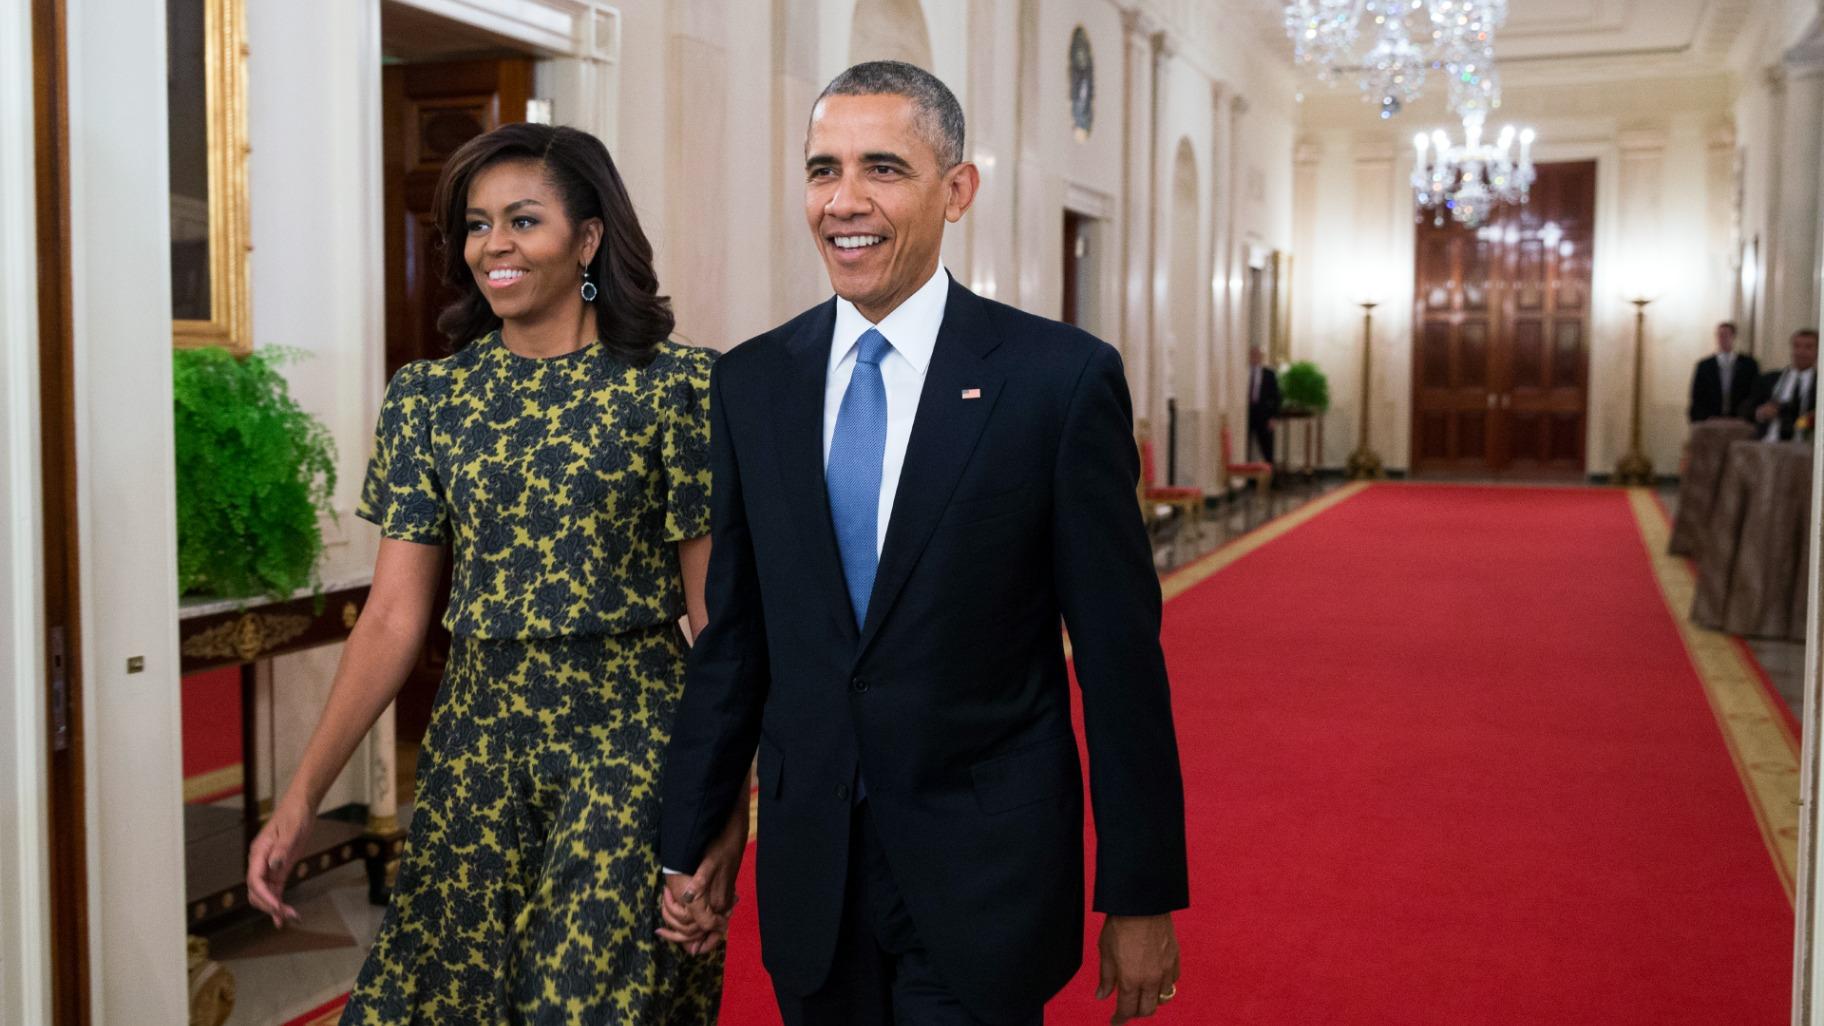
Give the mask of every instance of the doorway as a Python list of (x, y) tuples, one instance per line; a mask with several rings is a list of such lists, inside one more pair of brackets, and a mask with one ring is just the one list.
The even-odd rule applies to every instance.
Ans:
[[(466, 28), (393, 2), (382, 5), (382, 93), (386, 294), (385, 373), (388, 379), (406, 362), (443, 357), (452, 351), (450, 342), (437, 328), (438, 315), (455, 297), (442, 281), (443, 252), (433, 199), (436, 183), (449, 157), (466, 142), (503, 124), (526, 120), (533, 91), (534, 60), (530, 55), (503, 49)], [(408, 753), (423, 740), (450, 648), (450, 636), (443, 626), (452, 569), (447, 559), (426, 644), (396, 701), (396, 741)]]
[(1541, 164), (1529, 204), (1500, 207), (1489, 223), (1476, 229), (1425, 218), (1417, 228), (1414, 307), (1412, 471), (1424, 475), (1579, 479), (1585, 474), (1592, 252), (1595, 220), (1596, 163)]
[(1064, 212), (1062, 243), (1063, 286), (1061, 320), (1100, 337), (1104, 337), (1102, 318), (1102, 219), (1067, 207)]

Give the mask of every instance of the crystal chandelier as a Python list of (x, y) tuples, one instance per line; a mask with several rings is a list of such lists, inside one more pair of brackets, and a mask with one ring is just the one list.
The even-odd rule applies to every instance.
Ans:
[(1479, 109), (1485, 114), (1499, 104), (1499, 87), (1493, 72), (1494, 35), (1507, 18), (1507, 0), (1289, 0), (1285, 10), (1285, 28), (1293, 43), (1295, 63), (1316, 68), (1319, 79), (1328, 83), (1354, 76), (1366, 100), (1375, 103), (1383, 120), (1394, 116), (1417, 97), (1430, 71), (1440, 71), (1448, 78), (1451, 107), (1464, 117)]
[[(1446, 210), (1456, 222), (1472, 229), (1484, 224), (1496, 204), (1525, 204), (1536, 175), (1530, 152), (1536, 135), (1531, 127), (1517, 130), (1511, 125), (1504, 126), (1494, 144), (1483, 142), (1484, 113), (1476, 113), (1463, 117), (1465, 144), (1455, 146), (1442, 129), (1414, 135), (1415, 163), (1412, 185), (1420, 219), (1426, 210), (1433, 211), (1434, 224), (1443, 225)], [(1512, 147), (1519, 140), (1519, 160), (1512, 159)]]

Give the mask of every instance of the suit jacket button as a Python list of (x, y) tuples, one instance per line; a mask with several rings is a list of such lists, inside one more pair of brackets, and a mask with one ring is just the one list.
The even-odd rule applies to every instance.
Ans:
[(838, 784), (835, 789), (835, 795), (838, 800), (847, 801), (850, 793), (848, 786), (845, 784)]
[(851, 691), (858, 694), (869, 691), (869, 684), (865, 679), (858, 677), (851, 680)]

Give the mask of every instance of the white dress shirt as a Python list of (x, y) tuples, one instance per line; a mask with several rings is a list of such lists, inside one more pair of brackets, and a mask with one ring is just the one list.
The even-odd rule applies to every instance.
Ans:
[[(1811, 388), (1816, 368), (1798, 371), (1788, 367), (1783, 373), (1773, 393), (1772, 401), (1783, 407), (1787, 403), (1802, 395)], [(1781, 440), (1781, 419), (1777, 414), (1769, 423), (1763, 437), (1764, 441), (1777, 442)]]
[(887, 398), (887, 425), (877, 522), (877, 557), (884, 544), (921, 392), (947, 305), (949, 278), (941, 262), (930, 279), (877, 324), (870, 323), (850, 301), (837, 296), (826, 383), (823, 425), (823, 456), (827, 467), (839, 410), (857, 362), (859, 338), (870, 328), (878, 329), (891, 346), (879, 365)]
[(1725, 415), (1733, 413), (1728, 409), (1731, 390), (1734, 356), (1734, 352), (1719, 352), (1716, 356), (1719, 373), (1719, 378)]

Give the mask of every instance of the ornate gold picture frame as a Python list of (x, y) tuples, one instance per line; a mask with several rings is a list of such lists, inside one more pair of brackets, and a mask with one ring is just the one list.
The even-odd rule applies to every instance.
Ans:
[(172, 284), (173, 340), (176, 347), (218, 346), (242, 355), (252, 349), (248, 266), (249, 212), (247, 179), (246, 70), (243, 0), (168, 0), (169, 60)]

